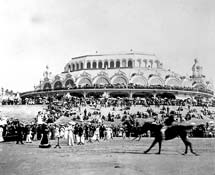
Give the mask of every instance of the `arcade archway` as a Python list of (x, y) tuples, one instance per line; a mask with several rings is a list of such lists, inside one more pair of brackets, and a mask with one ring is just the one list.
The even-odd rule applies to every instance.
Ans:
[(129, 97), (129, 94), (125, 92), (119, 92), (121, 91), (117, 92), (113, 92), (109, 94), (111, 95), (108, 96), (115, 98), (120, 97), (121, 98), (125, 97)]
[(163, 98), (170, 99), (176, 99), (176, 96), (174, 94), (170, 93), (160, 93), (155, 96), (157, 97), (162, 98), (165, 99)]

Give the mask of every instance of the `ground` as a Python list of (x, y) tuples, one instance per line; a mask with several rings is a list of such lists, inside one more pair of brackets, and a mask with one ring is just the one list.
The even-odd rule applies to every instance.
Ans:
[[(66, 146), (65, 141), (61, 141), (62, 147), (60, 150), (59, 148), (53, 149), (57, 141), (51, 141), (52, 147), (49, 149), (43, 149), (39, 148), (39, 140), (29, 144), (18, 145), (14, 142), (0, 143), (0, 175), (69, 175), (73, 174), (77, 175), (81, 174), (85, 174), (89, 175), (100, 174), (116, 175), (120, 174), (133, 175), (137, 174), (148, 175), (189, 175), (193, 174), (198, 175), (215, 175), (215, 138), (192, 138), (191, 140), (194, 150), (201, 155), (199, 156), (195, 156), (189, 153), (188, 155), (184, 156), (180, 154), (184, 152), (184, 146), (182, 142), (179, 138), (163, 143), (161, 156), (155, 154), (158, 149), (158, 145), (148, 154), (142, 154), (150, 145), (153, 138), (143, 138), (139, 143), (138, 141), (124, 140), (121, 138), (114, 138), (114, 140), (89, 143), (82, 146), (78, 146), (70, 147)], [(1, 106), (0, 108), (1, 114), (5, 114), (6, 116), (18, 118), (26, 120), (32, 120), (36, 115), (38, 111), (43, 109), (45, 106), (30, 106), (25, 105), (21, 106)], [(100, 110), (104, 116), (109, 112), (111, 112), (122, 114), (124, 111), (112, 111), (111, 108), (104, 108)], [(145, 111), (146, 109), (141, 106), (131, 107), (130, 112)], [(87, 110), (92, 110), (88, 106)], [(155, 112), (159, 108), (154, 108)]]
[(48, 149), (43, 149), (38, 147), (40, 141), (36, 141), (32, 143), (22, 145), (18, 145), (14, 142), (0, 143), (0, 174), (3, 175), (67, 175), (76, 174), (74, 175), (85, 174), (89, 175), (93, 174), (106, 174), (115, 175), (122, 174), (131, 175), (135, 174), (148, 175), (179, 175), (189, 175), (193, 174), (198, 175), (215, 175), (215, 138), (190, 138), (194, 149), (201, 156), (195, 156), (190, 153), (185, 156), (181, 155), (184, 150), (184, 146), (179, 138), (169, 141), (164, 142), (162, 146), (162, 151), (161, 155), (156, 155), (158, 145), (153, 148), (149, 154), (143, 154), (143, 151), (146, 150), (151, 143), (153, 138), (143, 138), (139, 143), (138, 141), (124, 140), (121, 138), (114, 138), (114, 140), (104, 141), (91, 143), (87, 143), (82, 146), (78, 146), (70, 147), (66, 145), (65, 141), (61, 141), (62, 149), (54, 148), (56, 141), (51, 141), (52, 147)]

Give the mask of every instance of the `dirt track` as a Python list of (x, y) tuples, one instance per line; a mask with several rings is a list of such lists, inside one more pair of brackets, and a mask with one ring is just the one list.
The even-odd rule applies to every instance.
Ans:
[(110, 141), (104, 141), (93, 143), (87, 143), (87, 145), (70, 147), (67, 146), (63, 140), (61, 149), (54, 149), (56, 142), (52, 142), (52, 148), (48, 149), (44, 149), (38, 148), (39, 142), (35, 142), (30, 144), (20, 145), (16, 145), (15, 142), (5, 143), (0, 143), (0, 174), (3, 175), (47, 175), (51, 174), (55, 175), (88, 174), (108, 174), (112, 175), (119, 174), (127, 174), (125, 175), (133, 174), (156, 175), (169, 174), (174, 175), (178, 174), (189, 175), (193, 174), (198, 175), (215, 175), (215, 139), (191, 139), (195, 151), (199, 153), (201, 156), (196, 156), (189, 154), (183, 157), (181, 154), (184, 150), (184, 146), (181, 140), (177, 139), (163, 143), (162, 151), (162, 155), (156, 155), (153, 153), (157, 152), (157, 145), (148, 155), (142, 153), (151, 143), (153, 139), (147, 138), (143, 138), (140, 142), (136, 141), (123, 140), (118, 138)]

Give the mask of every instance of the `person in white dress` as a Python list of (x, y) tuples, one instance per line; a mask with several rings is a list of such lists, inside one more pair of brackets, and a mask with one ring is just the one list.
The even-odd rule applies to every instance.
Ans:
[(106, 137), (105, 138), (106, 140), (113, 139), (113, 133), (112, 128), (108, 127), (106, 129)]
[(41, 112), (38, 112), (37, 119), (37, 124), (43, 124)]
[(67, 144), (70, 146), (74, 146), (74, 136), (73, 131), (74, 129), (72, 125), (70, 123), (67, 129)]
[(100, 137), (99, 132), (99, 124), (96, 128), (94, 135), (92, 139), (99, 142), (99, 135)]
[(3, 136), (3, 128), (4, 127), (0, 126), (0, 142), (3, 142), (4, 141)]
[(32, 143), (31, 136), (32, 138), (32, 130), (29, 126), (28, 131), (26, 138), (26, 143)]
[(64, 139), (67, 140), (68, 138), (68, 125), (66, 123), (64, 130)]

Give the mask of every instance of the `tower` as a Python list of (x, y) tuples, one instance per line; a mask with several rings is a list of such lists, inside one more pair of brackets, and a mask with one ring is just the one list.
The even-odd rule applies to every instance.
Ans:
[(202, 82), (201, 83), (204, 81), (204, 77), (205, 77), (202, 73), (203, 68), (199, 63), (198, 59), (196, 57), (194, 60), (194, 63), (192, 67), (192, 77), (191, 75), (192, 79), (196, 82), (200, 82), (198, 83)]
[(194, 65), (192, 67), (193, 76), (192, 74), (193, 78), (202, 78), (203, 77), (202, 72), (202, 68), (203, 70), (202, 65), (201, 67), (197, 58), (195, 59), (194, 60)]

